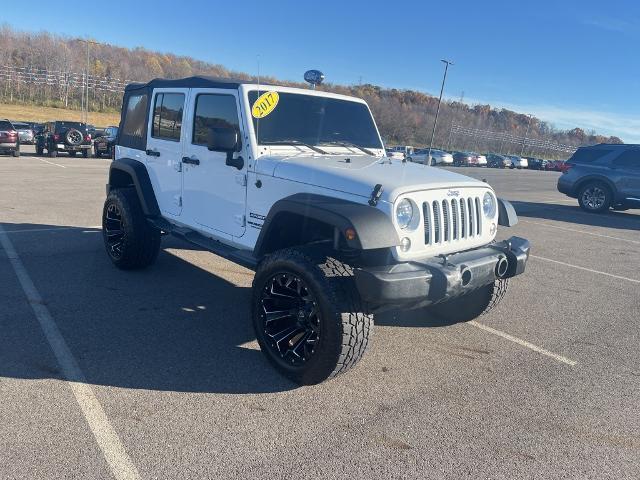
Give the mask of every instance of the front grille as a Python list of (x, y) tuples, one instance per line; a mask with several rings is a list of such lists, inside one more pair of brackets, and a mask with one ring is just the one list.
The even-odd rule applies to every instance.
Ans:
[(430, 245), (448, 243), (478, 237), (482, 232), (482, 221), (480, 201), (480, 197), (470, 197), (448, 200), (437, 200), (423, 203), (424, 232), (425, 244)]

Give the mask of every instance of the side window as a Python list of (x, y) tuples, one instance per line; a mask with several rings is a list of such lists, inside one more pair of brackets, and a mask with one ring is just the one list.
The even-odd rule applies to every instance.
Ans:
[(133, 137), (139, 139), (143, 139), (145, 134), (145, 123), (147, 114), (148, 102), (148, 98), (147, 94), (131, 95), (127, 104), (122, 134), (129, 137)]
[(592, 163), (602, 158), (613, 151), (609, 149), (603, 149), (579, 148), (570, 159), (571, 162), (576, 163)]
[(230, 127), (239, 132), (239, 124), (236, 100), (235, 96), (220, 94), (199, 94), (196, 99), (196, 105), (193, 124), (192, 143), (198, 145), (207, 145), (208, 129), (214, 127)]
[(640, 150), (628, 150), (624, 152), (613, 161), (613, 167), (630, 168), (640, 170)]
[(156, 95), (155, 100), (152, 129), (152, 137), (162, 139), (176, 141), (180, 141), (182, 121), (185, 97), (183, 93), (161, 93)]

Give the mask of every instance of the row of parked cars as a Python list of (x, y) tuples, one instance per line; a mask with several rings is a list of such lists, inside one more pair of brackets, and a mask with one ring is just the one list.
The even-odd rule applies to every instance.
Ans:
[(0, 120), (0, 153), (8, 153), (16, 157), (20, 155), (20, 145), (35, 145), (37, 156), (46, 154), (51, 157), (55, 157), (60, 153), (65, 153), (71, 156), (81, 155), (86, 158), (91, 156), (100, 157), (113, 157), (113, 148), (119, 127), (112, 126), (102, 129), (81, 122), (63, 121), (52, 121), (44, 123), (9, 121), (11, 120)]
[(409, 146), (397, 146), (388, 148), (386, 154), (390, 157), (433, 166), (440, 165), (499, 168), (544, 170), (549, 171), (565, 171), (565, 161), (546, 160), (537, 158), (512, 155), (506, 155), (494, 153), (480, 154), (474, 152), (460, 151), (446, 151), (432, 148), (429, 156), (429, 149), (420, 149)]

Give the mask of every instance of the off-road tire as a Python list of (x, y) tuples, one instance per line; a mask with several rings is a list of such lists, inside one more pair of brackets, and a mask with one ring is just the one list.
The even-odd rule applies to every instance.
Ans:
[[(286, 377), (297, 383), (307, 385), (316, 384), (345, 372), (357, 364), (367, 349), (373, 334), (373, 315), (366, 313), (354, 281), (352, 268), (347, 264), (316, 248), (289, 248), (274, 253), (265, 258), (258, 266), (253, 282), (252, 305), (252, 321), (258, 342), (263, 352), (271, 364)], [(263, 293), (273, 278), (282, 273), (293, 274), (302, 280), (315, 298), (320, 316), (320, 329), (321, 333), (316, 346), (308, 361), (302, 365), (293, 366), (288, 364), (271, 345), (272, 341), (266, 334), (262, 303)]]
[(467, 322), (487, 313), (495, 307), (502, 299), (507, 292), (509, 281), (508, 279), (497, 279), (493, 283), (456, 298), (434, 305), (428, 308), (429, 312), (435, 316), (450, 323)]
[[(592, 213), (603, 213), (609, 210), (613, 202), (613, 195), (610, 188), (605, 183), (598, 181), (591, 181), (582, 186), (581, 186), (578, 192), (578, 202), (581, 208), (586, 211)], [(598, 208), (593, 208), (588, 205), (583, 197), (588, 190), (594, 188), (601, 190), (604, 194), (604, 203)]]
[[(110, 191), (105, 201), (102, 218), (103, 232), (103, 238), (108, 256), (117, 267), (124, 270), (141, 269), (153, 264), (159, 254), (161, 239), (161, 231), (151, 226), (145, 218), (136, 193), (133, 188), (123, 188)], [(113, 250), (110, 244), (109, 231), (113, 232), (112, 226), (107, 224), (108, 220), (107, 215), (113, 205), (119, 212), (123, 234), (121, 250), (119, 254)]]

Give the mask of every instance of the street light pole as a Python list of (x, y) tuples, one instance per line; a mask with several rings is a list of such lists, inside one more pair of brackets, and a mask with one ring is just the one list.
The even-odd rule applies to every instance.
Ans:
[(445, 67), (442, 84), (436, 113), (433, 128), (427, 156), (427, 161), (431, 166), (431, 153), (433, 145), (439, 112), (445, 84), (449, 65), (453, 65), (453, 62), (444, 59), (440, 61), (445, 63)]
[(527, 128), (523, 142), (520, 156), (522, 157), (522, 156), (524, 152), (526, 142), (530, 128), (531, 124), (532, 116), (533, 115), (529, 114), (529, 119)]
[(84, 77), (82, 92), (82, 112), (84, 123), (88, 125), (89, 103), (89, 82), (88, 78), (90, 66), (89, 65), (89, 44), (97, 45), (100, 43), (91, 40), (85, 39), (78, 39), (81, 41), (86, 43), (86, 69)]

